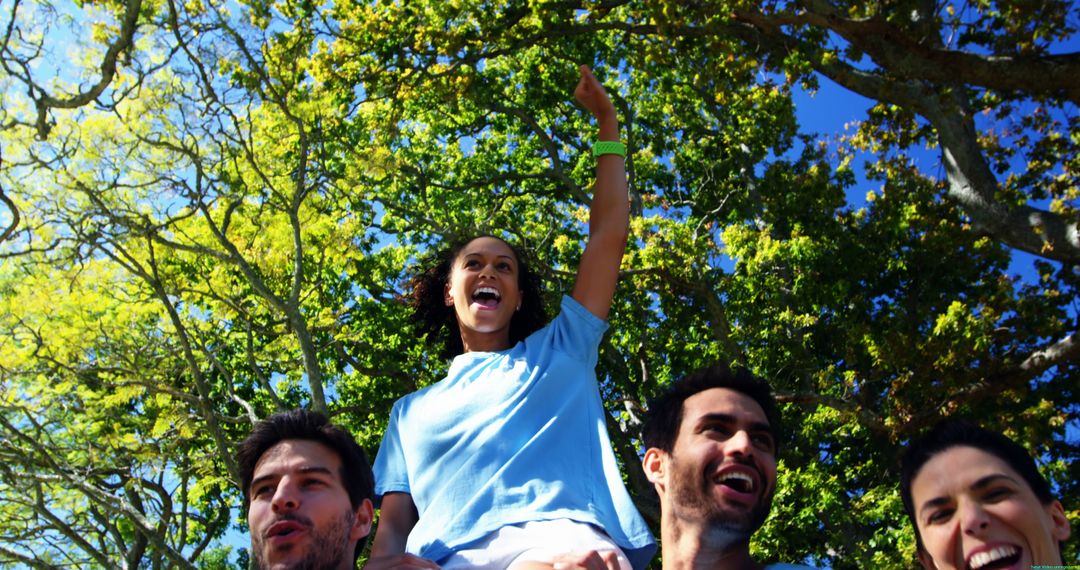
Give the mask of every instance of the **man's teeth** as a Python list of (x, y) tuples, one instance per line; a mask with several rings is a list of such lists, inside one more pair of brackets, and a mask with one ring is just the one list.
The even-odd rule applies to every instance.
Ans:
[(727, 481), (736, 480), (745, 482), (745, 492), (752, 492), (754, 489), (754, 480), (748, 475), (741, 472), (730, 472), (722, 475), (716, 479), (716, 483), (722, 483)]
[(976, 570), (993, 562), (1018, 554), (1019, 550), (1015, 547), (1011, 546), (1000, 546), (987, 551), (978, 553), (972, 556), (969, 562), (969, 566), (972, 570)]

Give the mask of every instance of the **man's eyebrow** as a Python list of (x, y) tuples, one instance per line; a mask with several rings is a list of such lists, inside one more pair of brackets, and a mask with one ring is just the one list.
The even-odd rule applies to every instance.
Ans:
[(262, 483), (279, 477), (277, 474), (268, 474), (253, 479), (247, 491), (249, 493), (256, 488)]
[(766, 422), (755, 422), (750, 425), (750, 431), (765, 432), (772, 434), (772, 427)]
[[(333, 471), (327, 467), (319, 466), (304, 466), (295, 470), (301, 473), (307, 474), (311, 473), (324, 474), (329, 476), (333, 476)], [(257, 487), (257, 485), (269, 480), (280, 478), (281, 475), (277, 473), (271, 473), (253, 479), (248, 491)]]
[(321, 466), (304, 466), (296, 470), (302, 473), (313, 473), (311, 472), (322, 473), (332, 475), (333, 471), (327, 467)]
[(698, 424), (707, 423), (736, 423), (736, 418), (731, 414), (715, 412), (717, 413), (708, 413), (704, 414), (698, 418)]
[[(722, 423), (731, 424), (738, 423), (738, 418), (731, 414), (716, 412), (718, 413), (709, 413), (705, 414), (699, 418), (699, 423)], [(754, 421), (749, 424), (746, 431), (765, 432), (772, 433), (772, 427), (766, 422)]]

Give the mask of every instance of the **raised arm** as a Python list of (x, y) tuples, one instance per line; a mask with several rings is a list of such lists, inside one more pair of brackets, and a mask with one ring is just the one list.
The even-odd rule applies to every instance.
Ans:
[(406, 553), (406, 543), (409, 534), (418, 521), (418, 513), (411, 496), (405, 493), (388, 493), (382, 497), (380, 515), (375, 538), (368, 561), (363, 570), (418, 569), (438, 570), (438, 565), (426, 559)]
[[(616, 286), (621, 260), (625, 250), (629, 223), (629, 206), (624, 158), (614, 153), (597, 156), (596, 178), (589, 218), (589, 237), (579, 265), (572, 297), (597, 317), (607, 319)], [(596, 119), (599, 129), (597, 141), (619, 141), (619, 124), (615, 109), (603, 87), (587, 66), (581, 65), (581, 78), (573, 95)]]

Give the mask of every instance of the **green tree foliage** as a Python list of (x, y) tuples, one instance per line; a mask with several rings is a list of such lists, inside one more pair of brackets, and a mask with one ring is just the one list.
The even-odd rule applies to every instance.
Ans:
[[(641, 511), (656, 521), (656, 501), (637, 467), (636, 431), (643, 404), (671, 379), (712, 361), (745, 364), (771, 380), (790, 426), (773, 515), (753, 545), (763, 557), (826, 563), (838, 568), (912, 567), (913, 541), (895, 488), (895, 452), (904, 441), (943, 416), (961, 414), (1009, 432), (1038, 454), (1076, 524), (1080, 499), (1076, 441), (1063, 436), (1080, 412), (1076, 323), (1079, 55), (1054, 49), (1074, 37), (1080, 14), (1071, 1), (1028, 3), (560, 1), (556, 0), (367, 2), (155, 0), (61, 3), (3, 0), (0, 4), (0, 199), (3, 203), (0, 279), (0, 561), (30, 566), (219, 567), (230, 553), (217, 545), (239, 503), (233, 449), (257, 418), (298, 404), (328, 411), (374, 453), (393, 400), (440, 377), (446, 368), (409, 329), (404, 280), (420, 254), (455, 237), (482, 232), (504, 234), (536, 256), (552, 303), (569, 286), (585, 234), (594, 130), (570, 97), (578, 62), (592, 65), (614, 96), (628, 145), (633, 232), (599, 365), (614, 440)], [(806, 133), (797, 122), (792, 92), (816, 89), (822, 76), (870, 100), (864, 119), (841, 133)], [(1009, 266), (1019, 254), (1034, 256), (1037, 278), (1019, 280)]]

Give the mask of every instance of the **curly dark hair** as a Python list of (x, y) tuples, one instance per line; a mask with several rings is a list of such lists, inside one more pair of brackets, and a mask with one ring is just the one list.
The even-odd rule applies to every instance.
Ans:
[(445, 304), (445, 288), (449, 281), (452, 264), (462, 249), (476, 239), (487, 237), (500, 240), (512, 250), (518, 265), (518, 285), (521, 292), (521, 306), (511, 319), (509, 337), (512, 346), (545, 325), (548, 320), (543, 301), (539, 276), (530, 269), (530, 261), (521, 250), (498, 236), (478, 235), (452, 243), (449, 247), (421, 260), (419, 267), (423, 268), (410, 279), (409, 286), (412, 292), (409, 302), (413, 309), (411, 320), (419, 333), (427, 336), (428, 342), (440, 346), (439, 355), (444, 358), (452, 358), (464, 352), (454, 308)]

